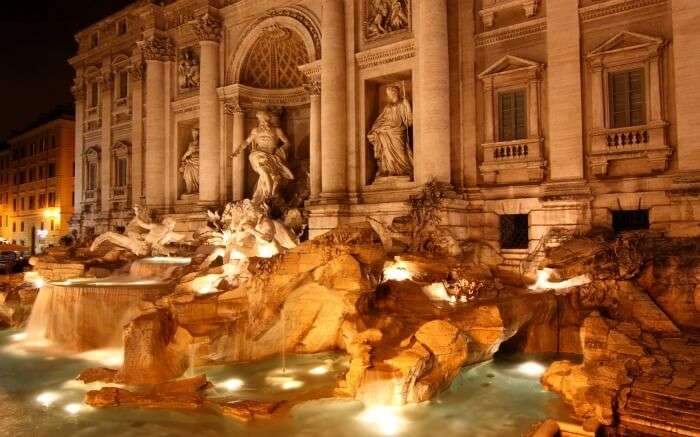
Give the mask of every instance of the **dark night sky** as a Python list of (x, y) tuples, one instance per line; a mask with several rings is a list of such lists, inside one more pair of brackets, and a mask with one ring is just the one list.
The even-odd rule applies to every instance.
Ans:
[(85, 27), (133, 2), (128, 0), (0, 0), (0, 42), (2, 61), (0, 68), (0, 141), (10, 136), (12, 131), (21, 130), (41, 115), (60, 105), (70, 104), (73, 100), (70, 91), (74, 72), (66, 60), (75, 54), (76, 46), (73, 35)]

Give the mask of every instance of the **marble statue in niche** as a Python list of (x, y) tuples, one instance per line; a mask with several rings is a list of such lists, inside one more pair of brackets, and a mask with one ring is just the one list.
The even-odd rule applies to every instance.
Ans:
[(196, 54), (192, 48), (189, 48), (182, 51), (181, 59), (177, 69), (179, 74), (178, 81), (180, 90), (185, 91), (193, 90), (199, 88), (200, 80), (200, 75), (199, 60)]
[(412, 176), (413, 170), (413, 155), (410, 144), (409, 135), (409, 129), (412, 125), (412, 109), (404, 91), (393, 85), (386, 88), (386, 94), (388, 102), (374, 123), (367, 136), (369, 141), (372, 146), (377, 164), (377, 170), (376, 177), (407, 176)]
[(192, 139), (188, 144), (187, 149), (181, 157), (179, 171), (182, 175), (185, 183), (185, 194), (195, 194), (199, 192), (199, 128), (192, 128)]
[[(284, 132), (272, 123), (272, 114), (266, 111), (258, 111), (256, 115), (258, 126), (253, 129), (244, 144), (238, 146), (232, 156), (236, 156), (249, 146), (251, 150), (249, 159), (252, 169), (259, 175), (252, 201), (256, 203), (265, 203), (278, 196), (281, 183), (285, 180), (293, 180), (294, 176), (286, 164), (287, 152), (290, 146), (290, 142)], [(282, 145), (278, 146), (281, 141)]]
[(407, 29), (409, 24), (408, 0), (368, 0), (367, 7), (367, 14), (366, 37), (373, 38), (377, 37), (400, 30)]

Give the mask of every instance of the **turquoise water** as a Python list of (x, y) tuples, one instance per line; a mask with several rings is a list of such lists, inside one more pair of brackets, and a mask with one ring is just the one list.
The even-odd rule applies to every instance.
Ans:
[[(286, 419), (247, 425), (211, 413), (137, 410), (123, 408), (96, 410), (81, 404), (87, 387), (72, 380), (82, 369), (100, 364), (77, 359), (43, 356), (19, 353), (13, 345), (13, 337), (18, 331), (0, 331), (0, 435), (11, 436), (243, 436), (259, 437), (276, 436), (305, 436), (352, 437), (393, 435), (400, 436), (433, 436), (446, 437), (461, 436), (494, 437), (520, 436), (530, 430), (535, 423), (550, 417), (566, 419), (569, 412), (556, 395), (543, 391), (536, 376), (523, 373), (523, 359), (510, 358), (497, 360), (465, 368), (449, 389), (432, 402), (403, 408), (367, 407), (356, 401), (331, 399), (308, 402), (295, 406)], [(200, 369), (216, 384), (209, 396), (227, 398), (283, 399), (334, 386), (337, 375), (345, 366), (344, 358), (333, 355), (287, 357), (287, 373), (282, 374), (279, 359), (251, 364)], [(42, 401), (53, 400), (48, 407), (43, 405), (36, 398), (43, 394)]]

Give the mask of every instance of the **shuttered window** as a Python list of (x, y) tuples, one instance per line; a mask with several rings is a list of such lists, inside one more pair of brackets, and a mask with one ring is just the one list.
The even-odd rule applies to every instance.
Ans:
[(642, 125), (646, 123), (644, 93), (644, 71), (641, 69), (636, 69), (620, 72), (610, 73), (609, 77), (610, 119), (612, 128), (616, 128)]
[(498, 93), (499, 111), (499, 141), (508, 141), (527, 138), (527, 132), (526, 103), (525, 90), (521, 89), (512, 91)]

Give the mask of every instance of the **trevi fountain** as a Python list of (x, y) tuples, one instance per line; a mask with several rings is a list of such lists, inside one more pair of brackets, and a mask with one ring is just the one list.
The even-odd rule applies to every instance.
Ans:
[[(622, 18), (601, 32), (579, 29), (595, 19), (613, 19), (643, 3), (647, 20), (656, 20), (658, 1), (580, 1), (545, 2), (531, 1), (260, 1), (182, 2), (138, 2), (108, 20), (124, 18), (124, 35), (80, 33), (75, 86), (78, 131), (76, 150), (87, 176), (75, 182), (80, 195), (77, 230), (32, 259), (23, 277), (6, 279), (0, 297), (0, 385), (0, 434), (8, 436), (484, 436), (700, 436), (700, 253), (695, 176), (655, 176), (697, 162), (697, 143), (678, 127), (678, 151), (666, 145), (664, 76), (666, 43), (641, 25), (628, 32)], [(582, 121), (582, 93), (624, 62), (656, 68), (647, 87), (650, 120), (642, 127), (607, 129), (603, 120)], [(95, 145), (127, 131), (134, 143), (119, 142), (129, 154), (130, 196), (109, 187), (110, 152)], [(613, 212), (650, 213), (654, 226), (632, 231), (615, 230)], [(128, 99), (111, 104), (108, 68), (126, 68)], [(521, 226), (524, 215), (524, 244), (509, 251), (499, 246), (498, 233)], [(111, 63), (102, 46), (123, 44), (136, 51)], [(591, 124), (594, 156), (584, 159), (581, 134)], [(695, 69), (683, 64), (675, 70), (675, 83), (685, 83)], [(601, 90), (593, 93), (594, 115), (605, 114)], [(511, 40), (532, 36), (532, 50), (519, 51)], [(673, 13), (673, 35), (683, 25), (681, 8)], [(540, 32), (557, 32), (540, 51)], [(592, 85), (578, 79), (585, 63)], [(680, 109), (670, 121), (688, 123)], [(195, 2), (207, 12), (184, 10)], [(549, 108), (549, 122), (537, 120)]]

